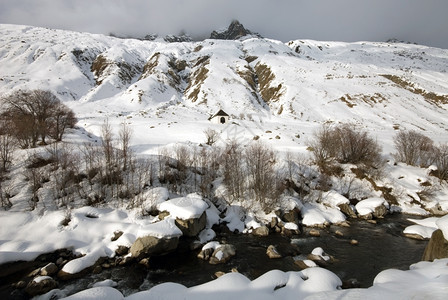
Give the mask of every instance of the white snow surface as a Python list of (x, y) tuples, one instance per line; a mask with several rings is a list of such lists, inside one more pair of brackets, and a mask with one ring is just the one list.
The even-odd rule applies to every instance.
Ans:
[(431, 238), (432, 233), (439, 228), (443, 233), (445, 239), (448, 240), (448, 215), (441, 217), (431, 217), (423, 219), (410, 219), (408, 220), (417, 224), (411, 225), (404, 229), (403, 233), (410, 234), (415, 234), (427, 239)]
[(320, 203), (306, 203), (302, 209), (301, 213), (303, 218), (302, 223), (306, 226), (313, 226), (326, 223), (339, 223), (345, 221), (346, 219), (345, 215), (338, 209), (333, 207), (326, 206)]
[(181, 299), (185, 300), (220, 299), (287, 299), (323, 299), (327, 300), (338, 299), (382, 299), (386, 300), (405, 299), (445, 299), (448, 294), (448, 259), (442, 259), (431, 262), (420, 262), (410, 266), (410, 270), (405, 271), (390, 269), (381, 272), (376, 276), (372, 287), (364, 289), (360, 288), (341, 290), (342, 282), (336, 275), (325, 269), (318, 267), (309, 268), (299, 272), (284, 272), (277, 270), (269, 271), (255, 280), (251, 281), (243, 275), (238, 273), (227, 273), (219, 278), (204, 284), (188, 288), (180, 284), (172, 283), (164, 283), (156, 286), (146, 291), (139, 292), (125, 297), (118, 291), (110, 287), (99, 287), (88, 289), (71, 296), (65, 299), (123, 299), (134, 300), (145, 299), (174, 300)]
[(158, 205), (158, 209), (161, 211), (168, 211), (173, 218), (178, 218), (184, 220), (195, 218), (199, 218), (205, 211), (208, 207), (207, 203), (202, 200), (202, 197), (197, 194), (190, 194), (185, 197), (181, 197), (173, 199), (163, 202)]
[[(3, 225), (8, 224), (8, 226), (1, 226), (0, 231), (0, 264), (12, 261), (26, 260), (32, 260), (42, 253), (48, 253), (59, 249), (68, 248), (77, 253), (86, 255), (71, 261), (64, 266), (63, 270), (68, 273), (76, 273), (94, 264), (99, 257), (113, 257), (115, 252), (119, 245), (130, 247), (138, 237), (149, 235), (161, 238), (179, 237), (183, 234), (177, 226), (174, 219), (168, 217), (161, 221), (156, 218), (140, 218), (136, 212), (117, 209), (83, 207), (71, 211), (69, 215), (71, 219), (67, 226), (60, 225), (67, 215), (62, 211), (45, 211), (42, 216), (34, 212), (22, 212), (0, 211), (0, 217)], [(123, 235), (115, 241), (110, 241), (116, 231), (122, 231)]]
[(323, 193), (322, 198), (323, 203), (325, 203), (332, 207), (336, 207), (339, 205), (344, 204), (348, 204), (351, 202), (346, 197), (338, 193), (337, 191), (331, 190), (332, 191), (325, 192)]
[(387, 209), (389, 206), (388, 202), (383, 198), (379, 198), (375, 197), (374, 198), (370, 198), (359, 201), (355, 206), (355, 207), (357, 211), (360, 215), (367, 215), (374, 212), (376, 208), (382, 205), (384, 205)]

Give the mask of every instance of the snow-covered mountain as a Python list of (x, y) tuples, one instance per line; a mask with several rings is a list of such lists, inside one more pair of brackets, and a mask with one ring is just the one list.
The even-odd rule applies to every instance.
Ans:
[[(365, 42), (350, 43), (297, 40), (286, 43), (269, 39), (253, 37), (236, 40), (223, 40), (209, 39), (197, 42), (172, 43), (156, 40), (121, 39), (108, 36), (16, 25), (0, 25), (0, 94), (4, 95), (18, 89), (49, 89), (74, 110), (80, 120), (79, 126), (89, 127), (98, 116), (116, 116), (157, 126), (171, 126), (175, 141), (178, 128), (187, 128), (195, 133), (197, 124), (208, 127), (207, 118), (221, 108), (230, 115), (233, 122), (250, 129), (246, 136), (257, 135), (267, 140), (273, 137), (266, 132), (281, 134), (283, 148), (304, 147), (306, 138), (299, 138), (308, 135), (320, 124), (326, 122), (353, 122), (375, 131), (379, 138), (387, 140), (400, 128), (420, 130), (437, 141), (447, 141), (448, 89), (448, 50), (410, 44)], [(188, 139), (199, 139), (199, 135), (191, 134)], [(166, 133), (159, 138), (166, 139)]]

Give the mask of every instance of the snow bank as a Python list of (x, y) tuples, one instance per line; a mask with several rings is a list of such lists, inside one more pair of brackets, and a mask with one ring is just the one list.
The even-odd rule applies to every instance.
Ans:
[(411, 225), (405, 228), (403, 232), (405, 234), (409, 234), (418, 235), (426, 239), (429, 239), (434, 231), (438, 229), (442, 230), (443, 233), (446, 240), (448, 240), (448, 215), (439, 218), (437, 217), (431, 217), (423, 219), (408, 219), (408, 220), (417, 224)]
[(103, 247), (99, 249), (91, 252), (82, 257), (69, 261), (62, 269), (63, 272), (71, 274), (75, 274), (80, 272), (85, 269), (95, 264), (95, 263), (99, 258), (109, 256)]
[(181, 299), (185, 300), (234, 299), (264, 300), (285, 299), (323, 299), (327, 300), (338, 299), (432, 299), (445, 299), (448, 294), (448, 258), (431, 262), (420, 262), (411, 266), (410, 270), (404, 271), (391, 269), (383, 271), (376, 276), (372, 287), (365, 289), (360, 288), (354, 289), (341, 290), (342, 281), (333, 273), (320, 267), (309, 268), (299, 272), (285, 272), (277, 270), (270, 271), (252, 281), (240, 273), (228, 273), (217, 279), (204, 284), (188, 288), (180, 284), (174, 283), (164, 283), (147, 290), (125, 297), (118, 291), (110, 287), (97, 287), (82, 291), (65, 299), (119, 299), (138, 300), (143, 299), (174, 300)]
[(148, 224), (147, 226), (139, 228), (138, 232), (137, 237), (150, 236), (161, 238), (168, 238), (179, 237), (182, 235), (182, 231), (175, 225), (175, 220), (172, 218), (166, 218), (159, 222)]
[[(111, 209), (88, 207), (84, 207), (79, 209), (75, 209), (70, 212), (58, 211), (48, 211), (41, 215), (36, 212), (0, 212), (0, 218), (2, 222), (0, 229), (0, 264), (20, 260), (29, 261), (34, 259), (41, 254), (65, 248), (72, 250), (77, 253), (86, 255), (70, 262), (64, 267), (64, 271), (71, 273), (76, 272), (91, 265), (101, 256), (113, 256), (119, 245), (130, 246), (139, 236), (150, 235), (158, 237), (172, 237), (182, 235), (181, 231), (176, 227), (173, 219), (169, 218), (159, 222), (157, 218), (148, 217), (144, 218), (137, 217), (133, 213), (117, 209)], [(115, 241), (110, 240), (118, 230), (124, 233)], [(70, 219), (67, 226), (62, 226), (62, 220)]]
[(123, 295), (117, 290), (111, 287), (93, 287), (95, 288), (88, 289), (75, 294), (63, 299), (74, 300), (78, 300), (76, 299), (83, 300), (91, 299), (102, 300), (117, 300), (124, 299)]
[(169, 192), (167, 188), (163, 187), (157, 187), (149, 190), (143, 193), (144, 194), (138, 197), (140, 197), (144, 199), (142, 206), (143, 209), (148, 212), (152, 210), (158, 206), (160, 204), (169, 199)]
[(158, 209), (161, 211), (168, 211), (173, 218), (177, 218), (181, 219), (186, 220), (194, 218), (199, 218), (209, 206), (205, 203), (200, 195), (193, 193), (195, 194), (190, 194), (184, 197), (177, 198), (163, 202), (158, 205)]
[(445, 216), (436, 221), (436, 226), (437, 224), (438, 228), (442, 230), (445, 240), (448, 240), (448, 215), (446, 216)]
[(224, 218), (220, 221), (227, 223), (227, 227), (228, 227), (230, 231), (235, 232), (233, 231), (238, 230), (238, 232), (243, 232), (245, 228), (245, 224), (242, 220), (245, 218), (245, 214), (242, 207), (234, 205), (227, 207), (225, 218)]

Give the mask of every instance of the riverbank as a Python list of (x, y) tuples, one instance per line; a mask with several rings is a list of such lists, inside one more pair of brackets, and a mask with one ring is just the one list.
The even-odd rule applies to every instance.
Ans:
[[(148, 266), (144, 266), (135, 261), (122, 265), (114, 263), (116, 259), (105, 260), (98, 264), (101, 268), (101, 272), (93, 272), (94, 266), (79, 278), (67, 280), (57, 280), (60, 294), (67, 296), (91, 287), (95, 284), (110, 280), (116, 284), (115, 288), (126, 296), (166, 282), (175, 282), (190, 287), (206, 283), (216, 278), (215, 273), (236, 270), (252, 281), (271, 270), (298, 271), (302, 269), (294, 262), (305, 258), (318, 246), (336, 259), (324, 267), (333, 272), (344, 282), (350, 282), (360, 287), (369, 287), (378, 273), (386, 269), (392, 268), (407, 270), (411, 264), (420, 261), (427, 242), (405, 238), (401, 232), (412, 223), (407, 220), (409, 216), (402, 214), (394, 214), (378, 220), (375, 224), (366, 220), (355, 219), (350, 221), (350, 227), (337, 226), (333, 225), (319, 229), (320, 237), (314, 237), (310, 235), (311, 228), (304, 228), (303, 234), (287, 237), (276, 233), (265, 237), (255, 236), (251, 234), (236, 234), (214, 227), (217, 233), (216, 240), (234, 245), (236, 249), (236, 255), (223, 265), (212, 265), (196, 257), (200, 250), (190, 250), (188, 240), (183, 240), (177, 250), (166, 255), (150, 258)], [(33, 262), (10, 264), (10, 266), (22, 266), (22, 270), (9, 275), (0, 289), (1, 296), (18, 296), (14, 299), (26, 299), (27, 295), (24, 291), (13, 286), (33, 272), (51, 262), (56, 262), (61, 255), (59, 251), (53, 255), (41, 256)], [(279, 259), (271, 259), (265, 254), (269, 245), (275, 245), (283, 257)], [(358, 240), (358, 245), (352, 245), (350, 240)], [(70, 254), (63, 252), (66, 257)], [(3, 264), (2, 271), (6, 270)]]

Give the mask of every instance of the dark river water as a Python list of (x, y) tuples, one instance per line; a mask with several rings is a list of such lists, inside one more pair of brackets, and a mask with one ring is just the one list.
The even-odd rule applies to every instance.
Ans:
[[(351, 228), (332, 226), (325, 229), (320, 229), (321, 237), (310, 237), (307, 233), (309, 229), (305, 228), (303, 234), (289, 238), (274, 234), (267, 237), (257, 237), (246, 234), (230, 234), (220, 237), (236, 247), (237, 254), (225, 265), (212, 265), (195, 257), (200, 250), (193, 251), (181, 250), (171, 254), (156, 258), (151, 258), (149, 269), (137, 264), (106, 269), (102, 273), (67, 282), (60, 282), (59, 288), (70, 294), (90, 287), (92, 283), (112, 278), (118, 284), (116, 288), (126, 295), (150, 288), (155, 285), (165, 282), (174, 282), (182, 284), (188, 287), (204, 283), (214, 279), (215, 272), (219, 271), (228, 272), (235, 268), (250, 279), (254, 279), (270, 270), (276, 269), (284, 271), (299, 271), (292, 256), (279, 259), (269, 259), (266, 254), (266, 250), (269, 245), (275, 245), (279, 250), (293, 248), (292, 244), (301, 251), (294, 259), (303, 259), (317, 247), (322, 247), (324, 251), (335, 258), (334, 262), (325, 267), (339, 276), (343, 281), (356, 279), (362, 288), (371, 286), (374, 278), (380, 271), (391, 268), (406, 270), (412, 264), (420, 261), (427, 242), (413, 240), (402, 236), (403, 229), (411, 223), (407, 219), (407, 215), (390, 215), (374, 224), (359, 220), (351, 220)], [(353, 238), (360, 243), (354, 246), (349, 243)], [(342, 231), (343, 236), (339, 237), (334, 234), (336, 230)]]

